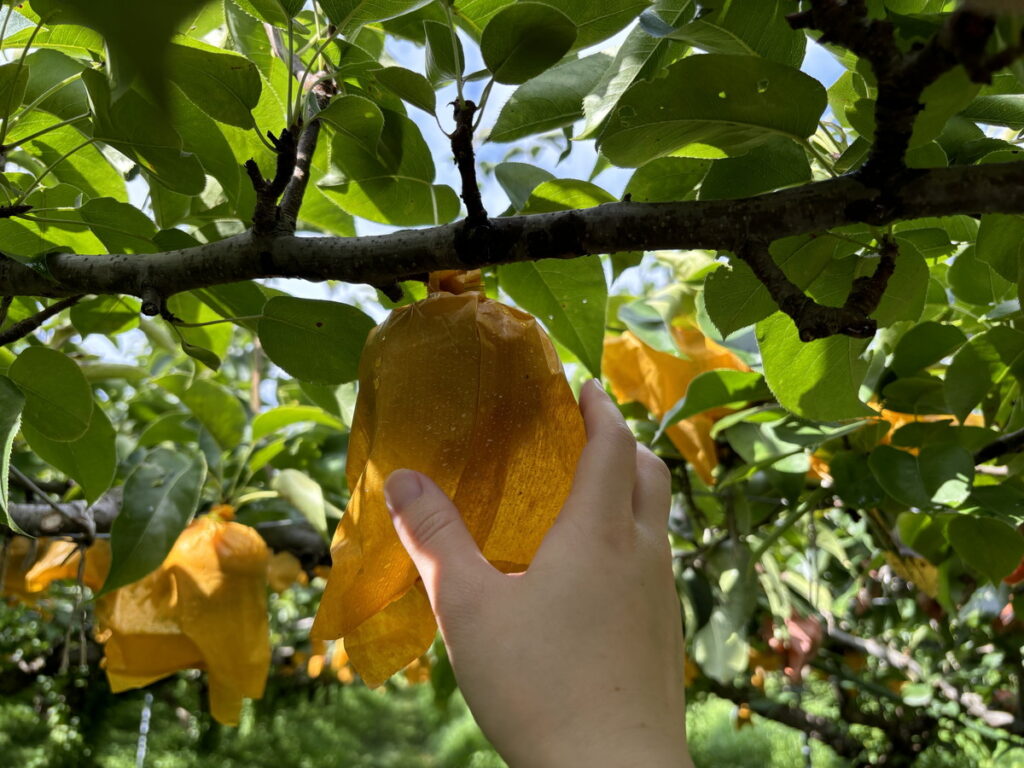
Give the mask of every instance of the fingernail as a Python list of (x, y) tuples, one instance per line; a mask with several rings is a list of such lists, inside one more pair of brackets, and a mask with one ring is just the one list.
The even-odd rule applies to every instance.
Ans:
[(418, 473), (411, 470), (402, 469), (394, 471), (387, 479), (384, 486), (385, 501), (390, 513), (393, 515), (397, 513), (420, 497), (423, 491), (423, 487)]

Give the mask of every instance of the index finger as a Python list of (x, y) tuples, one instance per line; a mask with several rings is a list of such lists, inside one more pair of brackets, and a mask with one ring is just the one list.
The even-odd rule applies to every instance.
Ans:
[(588, 439), (578, 462), (571, 491), (565, 506), (566, 510), (585, 510), (588, 516), (597, 520), (632, 520), (632, 498), (636, 475), (636, 459), (637, 443), (616, 405), (596, 380), (591, 380), (581, 389), (580, 404)]

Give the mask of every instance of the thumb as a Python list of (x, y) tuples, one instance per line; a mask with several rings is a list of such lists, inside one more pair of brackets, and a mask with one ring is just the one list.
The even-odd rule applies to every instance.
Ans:
[(384, 486), (385, 499), (399, 538), (416, 566), (425, 586), (432, 606), (438, 612), (439, 598), (448, 592), (462, 592), (454, 583), (468, 584), (486, 577), (493, 569), (482, 555), (455, 506), (443, 491), (431, 479), (420, 473), (405, 468), (392, 473), (387, 479)]

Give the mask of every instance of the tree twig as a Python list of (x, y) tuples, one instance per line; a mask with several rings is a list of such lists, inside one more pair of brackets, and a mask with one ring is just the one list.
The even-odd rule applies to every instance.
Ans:
[[(277, 233), (282, 212), (278, 204), (278, 200), (287, 188), (295, 173), (298, 149), (295, 136), (298, 127), (284, 128), (278, 137), (268, 131), (267, 135), (276, 153), (276, 163), (274, 176), (266, 180), (254, 158), (245, 162), (244, 167), (255, 190), (257, 199), (252, 219), (254, 236), (263, 237)], [(301, 187), (304, 192), (305, 183)], [(297, 199), (301, 202), (301, 196)]]
[(11, 325), (5, 330), (0, 333), (0, 347), (4, 346), (20, 339), (36, 330), (49, 318), (72, 306), (84, 297), (84, 294), (79, 294), (57, 301), (31, 316)]
[(974, 465), (979, 465), (1004, 455), (1024, 450), (1024, 428), (1003, 435), (984, 446), (974, 454)]
[(801, 340), (806, 342), (838, 334), (859, 338), (870, 338), (877, 329), (877, 322), (869, 316), (877, 307), (894, 270), (897, 247), (894, 240), (887, 239), (882, 243), (879, 262), (872, 275), (855, 279), (844, 305), (837, 307), (821, 305), (808, 296), (787, 277), (771, 256), (767, 243), (749, 240), (737, 253), (764, 285), (781, 310), (792, 318), (799, 332)]
[[(928, 679), (919, 663), (911, 657), (876, 640), (857, 637), (836, 627), (834, 621), (828, 620), (827, 636), (839, 643), (858, 650), (883, 661), (890, 666), (907, 674), (909, 678), (916, 681)], [(929, 680), (943, 697), (963, 707), (966, 712), (991, 727), (1000, 728), (1011, 728), (1014, 722), (1014, 716), (1006, 712), (987, 709), (980, 696), (974, 693), (961, 691), (941, 675)]]
[(450, 137), (451, 148), (460, 175), (462, 188), (461, 197), (467, 208), (466, 226), (470, 228), (486, 224), (488, 220), (487, 213), (483, 205), (477, 179), (473, 143), (473, 118), (478, 106), (472, 100), (457, 100), (453, 102), (454, 118), (456, 126)]

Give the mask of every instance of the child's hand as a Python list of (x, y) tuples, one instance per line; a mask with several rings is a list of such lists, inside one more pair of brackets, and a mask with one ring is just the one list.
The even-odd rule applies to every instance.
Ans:
[(646, 448), (638, 446), (616, 407), (595, 381), (584, 386), (580, 401), (588, 436), (569, 498), (526, 573), (504, 576), (484, 559), (452, 503), (429, 478), (405, 469), (390, 475), (385, 490), (398, 534), (422, 576), (461, 688), (482, 730), (513, 768), (607, 768), (687, 766), (681, 618), (666, 533), (671, 480), (664, 464)]

